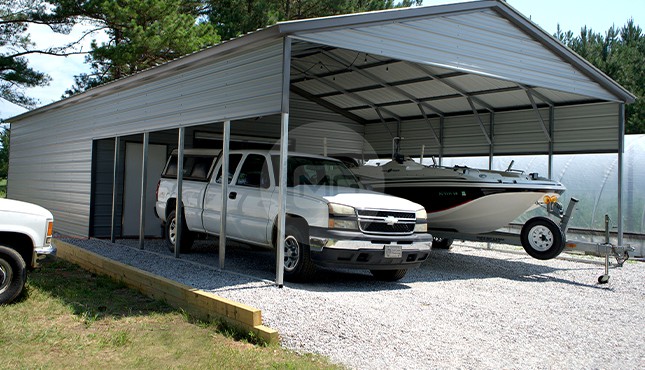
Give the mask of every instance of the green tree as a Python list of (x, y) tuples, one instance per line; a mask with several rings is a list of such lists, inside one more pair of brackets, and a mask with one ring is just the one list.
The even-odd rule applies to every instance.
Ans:
[(421, 4), (422, 0), (403, 0), (397, 3), (393, 0), (331, 0), (325, 1), (315, 0), (205, 0), (208, 6), (205, 13), (216, 28), (220, 36), (224, 39), (228, 39), (262, 28), (280, 21), (301, 19), (386, 9), (397, 7), (404, 7)]
[(0, 125), (0, 146), (1, 144), (0, 151), (0, 179), (6, 179), (8, 175), (9, 155), (9, 146), (10, 130), (8, 127)]
[(67, 34), (73, 25), (69, 20), (52, 11), (52, 4), (46, 1), (38, 0), (0, 0), (0, 51), (0, 92), (0, 98), (26, 108), (33, 108), (38, 102), (25, 94), (25, 88), (47, 85), (50, 80), (49, 76), (30, 67), (28, 61), (25, 56), (36, 53), (60, 56), (71, 55), (67, 51), (75, 45), (73, 44), (45, 49), (36, 49), (27, 29), (31, 25), (47, 25), (52, 31)]
[(604, 34), (594, 32), (586, 27), (582, 28), (579, 36), (570, 31), (564, 32), (558, 27), (555, 37), (617, 82), (637, 96), (636, 102), (626, 106), (625, 114), (626, 124), (626, 133), (631, 134), (645, 133), (645, 35), (640, 27), (634, 24), (632, 18), (621, 28), (612, 27)]
[(75, 86), (66, 92), (68, 96), (100, 84), (139, 72), (219, 42), (219, 38), (214, 27), (210, 23), (202, 21), (202, 2), (187, 0), (119, 0), (115, 1), (93, 0), (58, 0), (58, 12), (82, 20), (90, 22), (103, 29), (109, 37), (109, 41), (99, 44), (94, 40), (92, 44), (92, 50), (88, 53), (87, 60), (91, 67), (91, 73), (77, 76)]

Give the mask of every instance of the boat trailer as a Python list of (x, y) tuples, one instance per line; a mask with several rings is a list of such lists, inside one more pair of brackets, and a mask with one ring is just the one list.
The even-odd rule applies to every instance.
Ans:
[(609, 235), (610, 221), (609, 216), (605, 214), (605, 237), (604, 244), (578, 240), (567, 240), (566, 235), (568, 224), (579, 200), (572, 197), (566, 209), (556, 200), (548, 200), (540, 206), (546, 209), (548, 214), (559, 220), (559, 223), (548, 217), (537, 216), (530, 219), (523, 225), (520, 234), (498, 231), (479, 234), (470, 234), (447, 230), (434, 229), (428, 224), (428, 229), (435, 239), (433, 243), (433, 248), (445, 249), (449, 248), (453, 240), (460, 240), (522, 246), (529, 255), (539, 260), (547, 260), (557, 257), (563, 251), (579, 251), (605, 257), (604, 274), (598, 277), (598, 283), (605, 284), (609, 281), (609, 275), (610, 255), (614, 257), (618, 267), (622, 267), (625, 261), (629, 260), (629, 252), (634, 252), (634, 248), (630, 246), (619, 246), (611, 244)]

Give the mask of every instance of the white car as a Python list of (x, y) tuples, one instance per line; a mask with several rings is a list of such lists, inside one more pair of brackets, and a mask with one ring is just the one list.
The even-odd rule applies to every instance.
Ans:
[[(409, 268), (417, 267), (428, 258), (433, 237), (427, 233), (426, 212), (422, 206), (404, 199), (366, 190), (340, 161), (331, 158), (290, 152), (288, 159), (285, 242), (285, 278), (292, 280), (308, 280), (318, 266), (369, 269), (375, 277), (384, 280), (400, 280)], [(229, 154), (227, 230), (227, 237), (237, 241), (265, 247), (275, 247), (277, 230), (279, 153), (266, 150), (234, 150)], [(182, 206), (183, 216), (180, 250), (189, 251), (195, 233), (219, 235), (222, 203), (222, 175), (219, 150), (185, 150), (183, 169)], [(156, 215), (165, 223), (166, 239), (171, 250), (175, 249), (177, 226), (175, 211), (177, 195), (177, 156), (174, 152), (169, 159), (157, 188)]]
[(8, 303), (18, 297), (24, 288), (27, 269), (37, 268), (38, 263), (56, 254), (56, 248), (52, 245), (53, 219), (51, 212), (40, 206), (25, 202), (0, 198), (0, 304)]

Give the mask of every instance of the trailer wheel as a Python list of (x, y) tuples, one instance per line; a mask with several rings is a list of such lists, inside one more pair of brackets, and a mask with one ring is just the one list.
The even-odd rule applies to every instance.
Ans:
[(27, 270), (25, 261), (17, 251), (11, 248), (0, 245), (0, 304), (5, 304), (10, 302), (20, 295), (24, 287), (26, 279), (26, 272)]
[(528, 254), (533, 257), (540, 260), (548, 260), (556, 257), (561, 253), (565, 246), (563, 232), (557, 224), (549, 218), (543, 217), (536, 217), (531, 219), (522, 227), (521, 236), (521, 242), (523, 247)]

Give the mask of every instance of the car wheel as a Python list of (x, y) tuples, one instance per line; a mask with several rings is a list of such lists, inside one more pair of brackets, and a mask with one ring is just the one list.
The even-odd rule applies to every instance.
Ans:
[(563, 250), (565, 246), (563, 232), (557, 224), (549, 218), (543, 217), (536, 217), (529, 220), (522, 228), (520, 237), (522, 245), (526, 252), (531, 256), (540, 260), (547, 260), (557, 257)]
[(288, 224), (285, 229), (284, 252), (284, 278), (290, 281), (306, 281), (311, 279), (315, 273), (316, 267), (311, 260), (309, 245), (305, 243), (304, 232), (293, 224)]
[(443, 238), (433, 237), (432, 248), (437, 249), (441, 249), (448, 250), (452, 249), (453, 239), (447, 238)]
[[(176, 215), (174, 210), (169, 215), (166, 222), (165, 229), (165, 236), (166, 244), (170, 251), (174, 254), (175, 250), (176, 238), (178, 229), (176, 219)], [(181, 241), (180, 250), (181, 253), (189, 253), (192, 247), (194, 240), (194, 234), (188, 230), (185, 222), (182, 217)]]
[(26, 280), (26, 272), (27, 270), (25, 261), (19, 253), (13, 249), (5, 246), (0, 246), (0, 304), (5, 304), (10, 302), (20, 295), (24, 287)]
[(407, 274), (407, 269), (398, 269), (396, 270), (370, 270), (371, 274), (378, 280), (385, 281), (397, 281), (403, 278)]

